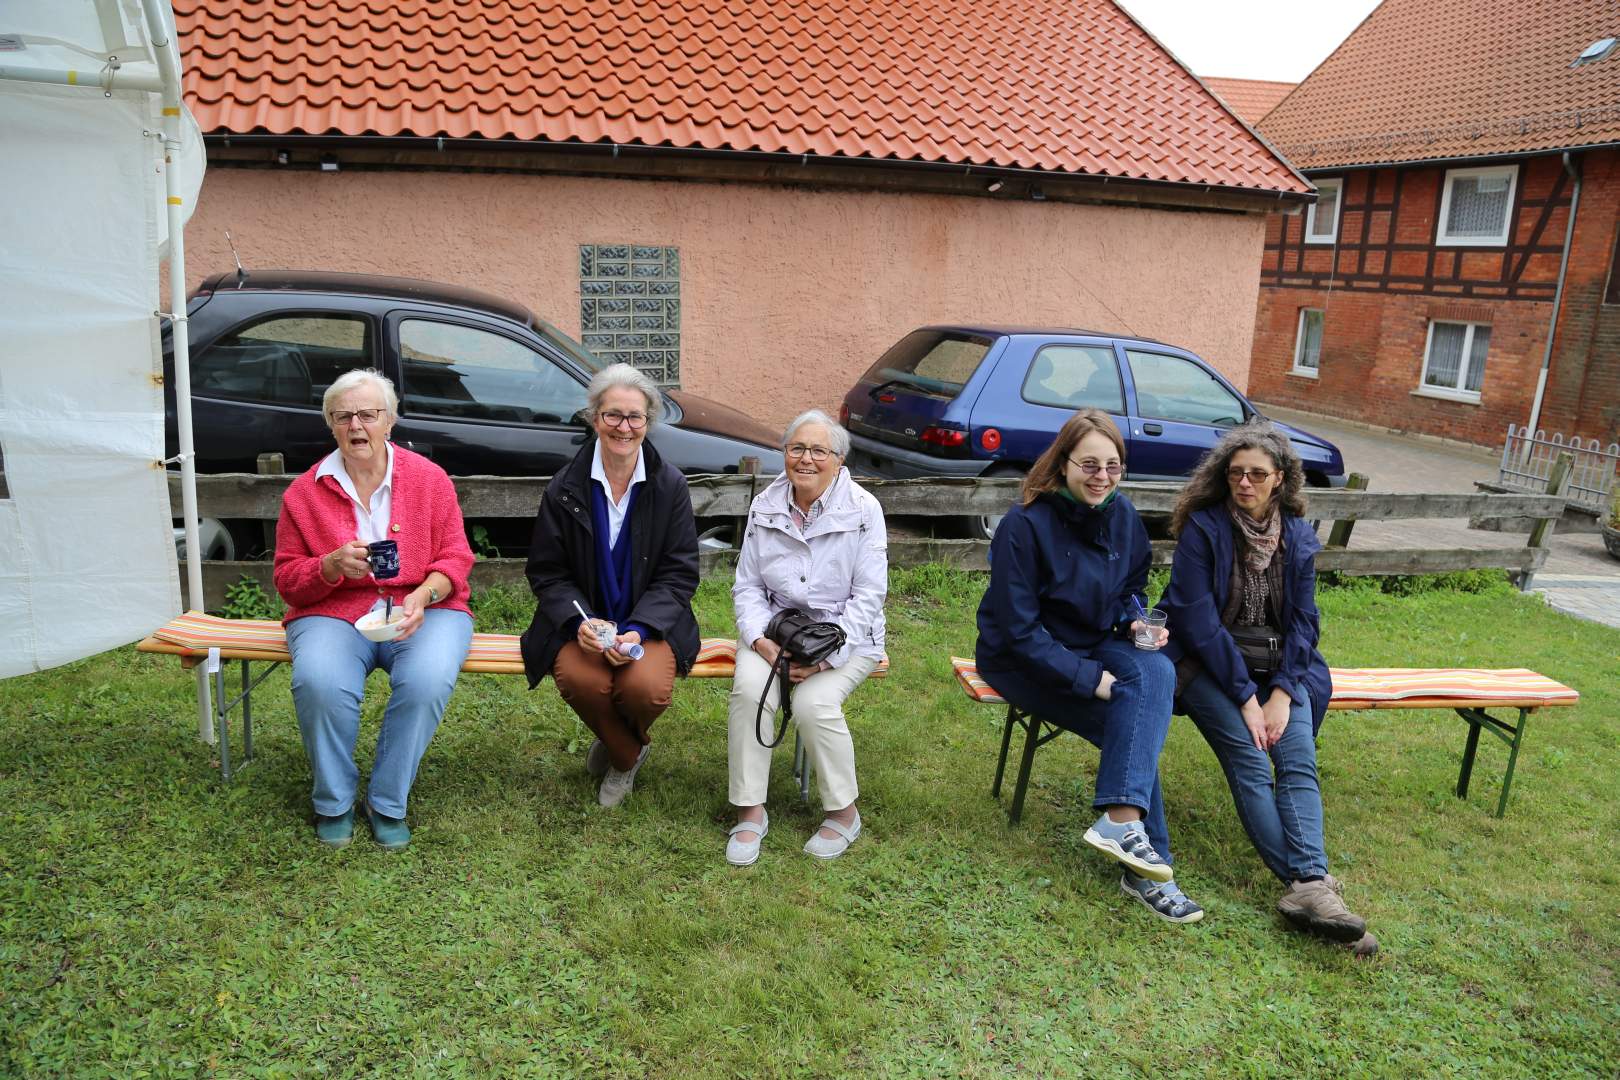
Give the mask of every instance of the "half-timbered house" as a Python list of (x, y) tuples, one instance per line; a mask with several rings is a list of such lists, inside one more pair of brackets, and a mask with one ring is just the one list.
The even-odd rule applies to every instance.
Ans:
[(1249, 390), (1259, 400), (1485, 445), (1500, 445), (1510, 421), (1610, 442), (1620, 430), (1620, 287), (1615, 271), (1620, 211), (1620, 13), (1612, 3), (1578, 0), (1552, 4), (1499, 0), (1385, 0), (1333, 54), (1261, 120), (1257, 129), (1316, 184), (1320, 199), (1302, 212), (1274, 214), (1268, 221)]

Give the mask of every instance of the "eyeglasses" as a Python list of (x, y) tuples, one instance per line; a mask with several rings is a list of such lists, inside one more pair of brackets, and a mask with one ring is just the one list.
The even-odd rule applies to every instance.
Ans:
[(1105, 472), (1110, 477), (1119, 477), (1123, 471), (1122, 463), (1112, 462), (1105, 465), (1092, 461), (1077, 461), (1071, 457), (1067, 459), (1078, 468), (1082, 474), (1088, 477), (1094, 477), (1099, 472)]
[(599, 419), (610, 427), (617, 427), (624, 425), (633, 430), (638, 430), (644, 427), (648, 419), (645, 413), (625, 413), (615, 410), (599, 413)]
[(358, 418), (364, 426), (376, 423), (383, 414), (383, 410), (375, 409), (363, 409), (351, 411), (337, 411), (330, 414), (330, 419), (333, 425), (339, 427), (347, 427), (353, 419)]
[(816, 464), (826, 461), (830, 456), (834, 456), (835, 452), (826, 447), (816, 446), (809, 446), (802, 444), (793, 444), (786, 449), (786, 456), (793, 459), (801, 459), (808, 455)]
[(1236, 485), (1246, 478), (1252, 485), (1257, 486), (1277, 471), (1257, 468), (1246, 469), (1234, 468), (1227, 470), (1227, 477), (1230, 484)]

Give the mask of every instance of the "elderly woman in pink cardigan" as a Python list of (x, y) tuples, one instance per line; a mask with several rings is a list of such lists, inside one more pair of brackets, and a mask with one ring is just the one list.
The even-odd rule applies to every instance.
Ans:
[[(393, 851), (408, 846), (407, 799), (420, 761), (441, 718), (471, 642), (472, 619), (467, 606), (469, 573), (473, 563), (454, 486), (444, 471), (425, 458), (389, 442), (399, 403), (392, 383), (372, 369), (348, 371), (328, 387), (322, 405), (338, 447), (292, 483), (284, 496), (278, 526), (273, 581), (289, 608), (284, 620), (292, 663), (292, 691), (302, 740), (312, 768), (315, 831), (320, 843), (340, 849), (352, 840), (359, 776), (353, 754), (367, 675), (381, 666), (391, 683), (363, 810), (378, 844)], [(353, 624), (364, 615), (390, 605), (404, 614), (395, 638), (382, 642), (369, 641)], [(397, 561), (372, 547), (387, 540), (397, 546)]]

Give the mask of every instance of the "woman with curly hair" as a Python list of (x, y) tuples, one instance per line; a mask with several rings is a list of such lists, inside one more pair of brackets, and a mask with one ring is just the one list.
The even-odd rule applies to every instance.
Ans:
[(1339, 882), (1328, 873), (1315, 740), (1332, 692), (1330, 673), (1320, 652), (1314, 557), (1321, 547), (1305, 515), (1304, 470), (1286, 435), (1263, 421), (1232, 429), (1199, 463), (1173, 509), (1172, 529), (1179, 541), (1162, 607), (1168, 612), (1171, 637), (1166, 654), (1177, 663), (1177, 701), (1205, 737), (1224, 769), (1241, 823), (1265, 864), (1286, 886), (1277, 908), (1290, 923), (1335, 941), (1354, 944), (1358, 955), (1368, 955), (1378, 948), (1363, 919), (1345, 907)]

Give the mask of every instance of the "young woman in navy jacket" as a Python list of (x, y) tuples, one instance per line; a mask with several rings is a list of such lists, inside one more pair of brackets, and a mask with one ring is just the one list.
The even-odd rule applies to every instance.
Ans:
[[(1318, 648), (1319, 616), (1314, 596), (1317, 537), (1305, 519), (1303, 466), (1285, 435), (1263, 422), (1233, 429), (1204, 457), (1186, 485), (1173, 512), (1172, 529), (1179, 541), (1163, 606), (1169, 616), (1170, 642), (1165, 654), (1177, 663), (1177, 701), (1198, 727), (1223, 766), (1241, 823), (1265, 864), (1286, 887), (1277, 909), (1294, 925), (1356, 947), (1357, 955), (1370, 955), (1377, 947), (1363, 920), (1345, 907), (1337, 880), (1328, 873), (1314, 741), (1332, 693), (1329, 670)], [(1277, 643), (1270, 657), (1245, 660), (1233, 631)]]
[(1195, 922), (1204, 914), (1174, 883), (1157, 763), (1170, 722), (1175, 669), (1158, 647), (1139, 649), (1129, 639), (1139, 626), (1142, 599), (1152, 552), (1144, 527), (1131, 502), (1117, 490), (1125, 459), (1125, 442), (1108, 414), (1085, 408), (1069, 419), (1026, 477), (1021, 497), (998, 526), (991, 547), (991, 580), (978, 612), (977, 665), (982, 676), (1012, 705), (1081, 735), (1101, 749), (1093, 807), (1102, 813), (1083, 839), (1124, 866), (1121, 890), (1170, 922)]

